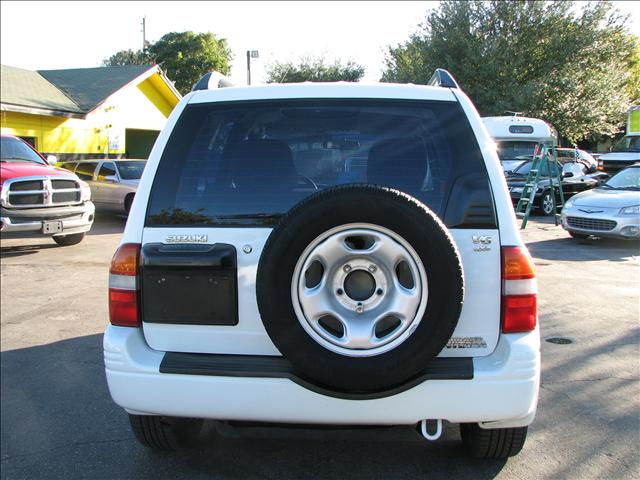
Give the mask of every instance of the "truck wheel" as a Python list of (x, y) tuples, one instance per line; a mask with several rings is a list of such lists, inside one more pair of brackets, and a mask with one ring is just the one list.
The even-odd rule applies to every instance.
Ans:
[(61, 236), (54, 236), (53, 239), (58, 245), (63, 246), (69, 246), (79, 244), (83, 239), (86, 233), (82, 232), (84, 233), (73, 234)]
[(444, 347), (456, 327), (462, 306), (464, 285), (461, 261), (454, 241), (435, 214), (415, 198), (394, 190), (372, 185), (345, 185), (324, 190), (307, 198), (289, 211), (272, 232), (262, 252), (256, 279), (257, 302), (263, 323), (272, 341), (303, 379), (325, 388), (348, 393), (378, 393), (403, 385), (419, 374)]
[(200, 432), (203, 422), (201, 419), (195, 419), (160, 416), (151, 416), (129, 414), (129, 420), (136, 439), (144, 446), (151, 449), (169, 451), (182, 449), (192, 444), (197, 438)]
[(463, 444), (469, 454), (475, 458), (492, 459), (505, 458), (514, 456), (520, 452), (524, 445), (526, 438), (528, 427), (484, 429), (474, 422), (470, 424), (460, 424), (460, 431)]

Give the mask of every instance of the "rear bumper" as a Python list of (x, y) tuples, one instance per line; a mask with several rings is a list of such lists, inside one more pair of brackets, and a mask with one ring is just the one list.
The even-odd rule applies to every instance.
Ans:
[(469, 380), (427, 380), (403, 392), (382, 398), (358, 400), (331, 397), (312, 391), (286, 378), (240, 377), (159, 373), (164, 353), (150, 349), (144, 339), (141, 329), (109, 326), (104, 336), (104, 358), (107, 381), (112, 397), (117, 404), (133, 413), (217, 419), (288, 423), (369, 425), (410, 425), (425, 419), (441, 419), (455, 423), (478, 422), (489, 428), (523, 426), (531, 423), (536, 411), (540, 375), (539, 330), (525, 334), (502, 335), (495, 351), (490, 356), (473, 359), (474, 377)]
[[(18, 210), (14, 210), (2, 208), (0, 212), (0, 232), (3, 238), (20, 238), (43, 237), (81, 233), (89, 231), (94, 220), (95, 210), (94, 204), (89, 201), (77, 206), (52, 207)], [(63, 225), (62, 232), (54, 234), (43, 234), (43, 221), (62, 221)]]

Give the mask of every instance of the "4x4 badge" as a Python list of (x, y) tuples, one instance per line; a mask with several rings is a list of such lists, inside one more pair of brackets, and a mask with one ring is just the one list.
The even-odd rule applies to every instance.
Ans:
[(182, 235), (168, 235), (165, 239), (165, 243), (207, 243), (209, 237), (205, 234), (184, 234)]
[(490, 246), (492, 241), (492, 237), (485, 235), (473, 235), (472, 240), (475, 246), (474, 246), (473, 250), (476, 252), (488, 251), (492, 248)]

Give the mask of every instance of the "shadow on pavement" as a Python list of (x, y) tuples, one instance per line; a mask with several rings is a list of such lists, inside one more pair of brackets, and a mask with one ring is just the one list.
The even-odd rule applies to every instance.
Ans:
[(626, 260), (634, 256), (640, 255), (640, 243), (637, 241), (629, 241), (613, 239), (589, 239), (579, 240), (568, 237), (564, 238), (527, 242), (527, 245), (533, 257), (542, 259), (553, 260), (578, 261), (591, 261), (604, 260), (617, 261)]
[(30, 245), (2, 246), (0, 249), (0, 258), (5, 258), (17, 257), (27, 255), (34, 254), (41, 250), (45, 249), (54, 248), (65, 248), (58, 246), (52, 239), (47, 239), (48, 243), (42, 243)]
[(127, 220), (127, 216), (109, 213), (97, 212), (96, 217), (91, 229), (88, 233), (89, 236), (111, 234), (119, 234), (123, 232)]
[(266, 427), (244, 429), (226, 428), (219, 434), (221, 424), (206, 422), (200, 443), (196, 449), (173, 453), (158, 453), (147, 450), (138, 444), (130, 430), (125, 412), (111, 401), (106, 384), (102, 360), (101, 335), (91, 335), (28, 348), (2, 352), (0, 356), (1, 372), (1, 407), (2, 478), (11, 478), (302, 478), (342, 479), (347, 478), (465, 478), (492, 479), (505, 467), (506, 461), (475, 461), (465, 457), (456, 428), (448, 425), (444, 436), (437, 444), (420, 440), (412, 428), (391, 428), (379, 430), (312, 431)]

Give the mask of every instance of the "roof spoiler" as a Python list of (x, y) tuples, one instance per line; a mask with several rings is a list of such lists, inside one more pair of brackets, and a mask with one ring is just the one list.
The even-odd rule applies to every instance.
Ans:
[(213, 71), (205, 74), (193, 87), (191, 91), (206, 90), (234, 86), (234, 83), (226, 76), (218, 72)]
[(427, 84), (431, 86), (436, 86), (448, 88), (454, 88), (458, 89), (459, 87), (456, 81), (453, 77), (447, 70), (438, 68), (435, 71), (431, 78)]

